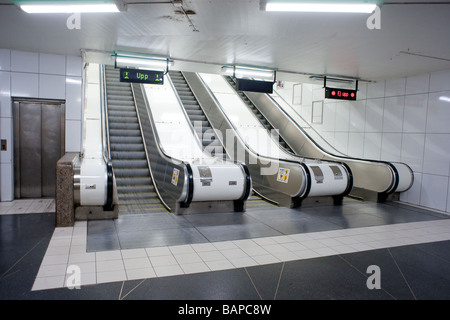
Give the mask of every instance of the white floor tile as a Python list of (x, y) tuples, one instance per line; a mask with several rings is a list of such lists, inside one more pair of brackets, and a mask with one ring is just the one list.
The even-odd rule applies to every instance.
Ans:
[(113, 260), (97, 261), (96, 266), (96, 271), (99, 273), (106, 272), (123, 270), (125, 269), (124, 265), (123, 260), (119, 259), (121, 260)]
[(151, 257), (168, 255), (172, 255), (172, 254), (168, 247), (155, 247), (153, 248), (147, 248), (145, 249), (148, 256)]
[(123, 281), (127, 280), (127, 277), (124, 269), (120, 270), (118, 270), (101, 272), (97, 272), (96, 275), (97, 283), (106, 283), (110, 282)]
[(203, 261), (207, 262), (209, 261), (222, 260), (226, 259), (219, 250), (214, 250), (216, 251), (212, 251), (198, 252), (198, 254)]
[(258, 263), (253, 259), (250, 257), (247, 256), (243, 257), (237, 257), (229, 258), (229, 261), (237, 268), (252, 266), (258, 265)]
[(156, 274), (153, 268), (143, 268), (141, 269), (127, 269), (126, 272), (128, 281), (129, 280), (143, 279), (148, 278), (152, 278), (156, 277)]
[(131, 258), (138, 258), (147, 257), (147, 253), (146, 253), (145, 249), (141, 248), (143, 249), (131, 249), (121, 250), (122, 256), (124, 259)]
[(122, 255), (120, 250), (112, 250), (114, 251), (110, 251), (96, 252), (96, 260), (97, 262), (102, 261), (111, 260), (115, 260), (122, 259)]
[(165, 266), (178, 265), (178, 263), (175, 258), (171, 255), (169, 256), (162, 256), (150, 257), (150, 261), (152, 265), (154, 268), (159, 267)]
[(184, 274), (184, 273), (180, 266), (178, 264), (176, 265), (162, 266), (154, 267), (155, 272), (158, 277), (160, 277), (176, 275)]
[(225, 259), (222, 260), (206, 261), (205, 262), (205, 263), (212, 271), (225, 270), (234, 268), (234, 266), (229, 260)]
[(264, 255), (260, 255), (251, 257), (260, 265), (276, 263), (280, 262), (280, 260), (270, 254), (266, 254)]
[(65, 277), (63, 274), (62, 276), (48, 277), (44, 277), (36, 278), (32, 288), (32, 291), (49, 289), (60, 288), (64, 287), (64, 283)]
[(203, 262), (195, 262), (197, 263), (192, 263), (180, 264), (180, 266), (185, 274), (196, 273), (211, 271), (207, 265)]
[(67, 264), (63, 264), (45, 265), (41, 266), (37, 275), (38, 278), (43, 277), (50, 277), (65, 276), (67, 268)]
[(152, 268), (151, 264), (147, 256), (143, 258), (135, 258), (125, 259), (123, 260), (125, 267), (125, 269), (129, 270), (130, 269), (135, 269)]

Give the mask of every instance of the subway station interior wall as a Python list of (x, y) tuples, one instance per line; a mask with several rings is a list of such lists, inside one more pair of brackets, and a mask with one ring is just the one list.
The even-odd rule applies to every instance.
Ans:
[(66, 132), (65, 137), (65, 144), (66, 152), (80, 152), (81, 146), (82, 111), (82, 57), (70, 56), (0, 49), (0, 129), (1, 139), (7, 139), (8, 149), (0, 152), (0, 201), (12, 201), (14, 196), (13, 183), (14, 178), (13, 167), (13, 116), (11, 102), (11, 97), (22, 97), (56, 99), (62, 99), (66, 100), (65, 121)]
[[(323, 83), (313, 84), (302, 84), (301, 89), (296, 88), (294, 97), (293, 83), (284, 83), (284, 88), (275, 88), (296, 110), (314, 128), (328, 141), (340, 151), (351, 156), (366, 158), (405, 162), (413, 168), (415, 179), (413, 187), (399, 197), (401, 201), (443, 211), (450, 212), (450, 70), (442, 71), (370, 83), (360, 83), (356, 101), (347, 101), (324, 99)], [(312, 106), (314, 101), (323, 101), (323, 122), (311, 124)], [(338, 84), (326, 84), (332, 87), (342, 87)]]

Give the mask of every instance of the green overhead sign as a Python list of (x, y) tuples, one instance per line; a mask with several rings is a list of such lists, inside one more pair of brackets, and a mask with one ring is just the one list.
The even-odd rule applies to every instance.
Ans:
[(138, 69), (120, 68), (120, 82), (132, 82), (139, 83), (158, 84), (162, 85), (164, 82), (164, 72), (158, 71), (144, 70)]

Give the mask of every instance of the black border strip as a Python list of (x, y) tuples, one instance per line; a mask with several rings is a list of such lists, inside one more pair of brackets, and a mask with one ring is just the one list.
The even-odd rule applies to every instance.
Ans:
[(108, 161), (106, 165), (107, 173), (107, 198), (106, 203), (103, 210), (110, 211), (113, 209), (113, 175), (113, 169), (112, 162)]
[(239, 200), (245, 200), (249, 197), (251, 190), (251, 180), (250, 173), (246, 164), (244, 163), (242, 163), (240, 164), (243, 169), (245, 173), (245, 175), (246, 185), (245, 190), (242, 196)]
[(193, 198), (194, 186), (193, 173), (191, 165), (189, 163), (185, 163), (186, 169), (186, 177), (188, 180), (188, 193), (187, 197), (185, 201), (181, 203), (181, 207), (185, 208), (189, 207), (190, 203), (191, 203)]

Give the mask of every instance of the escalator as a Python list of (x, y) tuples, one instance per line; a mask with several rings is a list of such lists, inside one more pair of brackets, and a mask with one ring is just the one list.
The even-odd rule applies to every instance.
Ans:
[[(256, 106), (252, 103), (250, 99), (248, 99), (244, 92), (240, 91), (237, 91), (238, 95), (240, 96), (243, 101), (259, 120), (266, 130), (273, 130), (275, 129), (269, 121), (261, 114)], [(296, 154), (295, 153), (287, 143), (282, 137), (283, 136), (279, 135), (279, 142), (280, 146), (288, 152), (294, 154)], [(232, 87), (235, 87), (236, 83), (235, 79), (233, 77), (227, 76), (225, 78)]]
[(279, 133), (290, 146), (295, 153), (304, 157), (311, 157), (331, 161), (339, 161), (344, 163), (352, 170), (354, 183), (349, 195), (358, 199), (382, 202), (389, 200), (397, 200), (399, 194), (411, 188), (414, 180), (414, 176), (410, 167), (405, 163), (349, 157), (339, 153), (331, 146), (318, 134), (313, 130), (283, 98), (274, 91), (272, 95), (253, 92), (245, 92), (245, 96), (250, 102), (256, 106), (263, 116), (271, 122), (273, 126), (279, 129)]
[(170, 78), (176, 90), (184, 108), (198, 137), (202, 143), (203, 149), (214, 157), (226, 160), (226, 152), (204, 113), (186, 81), (181, 71), (169, 71)]
[(119, 82), (119, 70), (111, 66), (105, 66), (105, 76), (109, 130), (109, 134), (111, 153), (111, 158), (116, 179), (116, 187), (119, 203), (119, 208), (120, 214), (163, 212), (165, 211), (158, 198), (154, 188), (148, 166), (134, 99), (130, 83)]
[(219, 130), (225, 139), (224, 145), (231, 160), (245, 161), (251, 174), (254, 192), (263, 199), (280, 206), (293, 207), (333, 201), (334, 204), (340, 204), (352, 187), (352, 177), (351, 172), (345, 164), (335, 161), (322, 161), (315, 159), (308, 159), (297, 156), (287, 149), (281, 147), (279, 143), (279, 136), (271, 130), (277, 126), (265, 126), (256, 112), (253, 112), (232, 87), (229, 82), (219, 75), (188, 72), (182, 72), (205, 114), (209, 118), (214, 129)]

